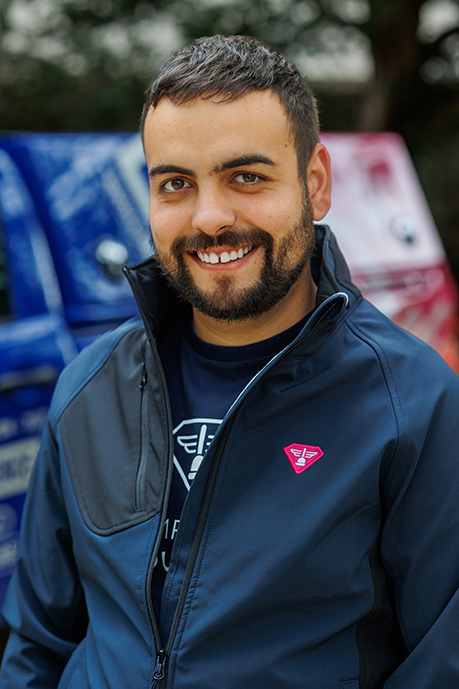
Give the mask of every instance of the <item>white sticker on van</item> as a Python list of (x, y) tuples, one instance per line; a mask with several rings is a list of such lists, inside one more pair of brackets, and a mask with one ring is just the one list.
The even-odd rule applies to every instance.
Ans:
[(24, 439), (13, 442), (0, 446), (0, 499), (27, 492), (31, 471), (39, 449), (41, 439), (37, 436), (32, 438)]

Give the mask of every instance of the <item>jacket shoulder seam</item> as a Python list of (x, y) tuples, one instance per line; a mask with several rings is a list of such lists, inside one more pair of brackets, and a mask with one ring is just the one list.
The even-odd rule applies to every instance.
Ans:
[(393, 374), (386, 353), (379, 343), (374, 340), (369, 334), (361, 329), (360, 326), (348, 319), (347, 324), (349, 328), (359, 339), (373, 350), (378, 360), (391, 403), (397, 429), (398, 441), (391, 460), (386, 472), (384, 483), (381, 487), (381, 495), (385, 494), (389, 490), (392, 478), (394, 472), (390, 470), (396, 458), (402, 455), (407, 444), (406, 421), (400, 398), (398, 394)]
[[(120, 332), (112, 331), (101, 337), (94, 345), (102, 348), (102, 340), (111, 335), (117, 334), (116, 338), (109, 342), (105, 349), (101, 351), (99, 356), (96, 361), (91, 363), (91, 367), (81, 379), (76, 386), (72, 388), (65, 398), (55, 410), (50, 409), (50, 417), (51, 421), (57, 424), (60, 420), (63, 414), (72, 402), (82, 391), (100, 370), (104, 367), (111, 355), (123, 338), (136, 329), (142, 330), (143, 326), (132, 321), (129, 328), (120, 327)], [(77, 358), (64, 370), (58, 383), (61, 388), (65, 384), (66, 372), (71, 368), (79, 366), (83, 366), (85, 355), (89, 357), (92, 348), (91, 344), (87, 350), (83, 350)]]

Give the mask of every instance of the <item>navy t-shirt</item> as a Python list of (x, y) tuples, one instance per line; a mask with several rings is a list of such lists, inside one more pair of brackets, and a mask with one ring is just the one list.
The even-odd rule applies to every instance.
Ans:
[(204, 342), (195, 334), (192, 324), (190, 310), (188, 317), (169, 324), (163, 329), (157, 343), (168, 386), (171, 404), (174, 442), (174, 467), (166, 522), (153, 575), (152, 591), (154, 608), (158, 620), (163, 586), (184, 502), (203, 457), (227, 411), (244, 388), (262, 367), (298, 335), (308, 317), (303, 319), (291, 328), (267, 340), (244, 346), (218, 346)]

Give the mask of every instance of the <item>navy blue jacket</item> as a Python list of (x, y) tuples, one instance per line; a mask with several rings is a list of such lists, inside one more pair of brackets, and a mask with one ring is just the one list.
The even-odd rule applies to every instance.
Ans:
[(435, 689), (459, 688), (459, 516), (458, 377), (428, 346), (401, 330), (360, 297), (329, 229), (318, 227), (319, 249), (311, 270), (318, 285), (317, 307), (298, 337), (257, 374), (226, 415), (198, 471), (184, 507), (163, 594), (161, 620), (155, 620), (151, 599), (151, 575), (165, 518), (173, 455), (171, 419), (165, 382), (153, 337), (181, 307), (149, 260), (128, 271), (143, 317), (130, 321), (84, 350), (60, 377), (27, 500), (17, 564), (3, 612), (12, 629), (0, 680), (0, 689), (152, 689)]

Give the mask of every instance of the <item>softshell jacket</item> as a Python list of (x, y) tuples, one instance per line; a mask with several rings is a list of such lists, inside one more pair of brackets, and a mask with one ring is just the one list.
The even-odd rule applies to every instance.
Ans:
[(173, 440), (167, 391), (153, 336), (180, 307), (149, 260), (127, 271), (143, 315), (106, 335), (82, 352), (60, 377), (28, 496), (16, 568), (3, 612), (12, 630), (0, 681), (1, 689), (258, 689), (459, 689), (459, 450), (458, 435), (459, 379), (434, 351), (386, 319), (358, 294), (329, 229), (318, 227), (318, 253), (311, 271), (318, 285), (317, 307), (298, 337), (257, 374), (229, 410), (203, 460), (184, 505), (163, 593), (161, 620), (155, 620), (151, 599), (151, 575), (164, 524), (173, 460)]

